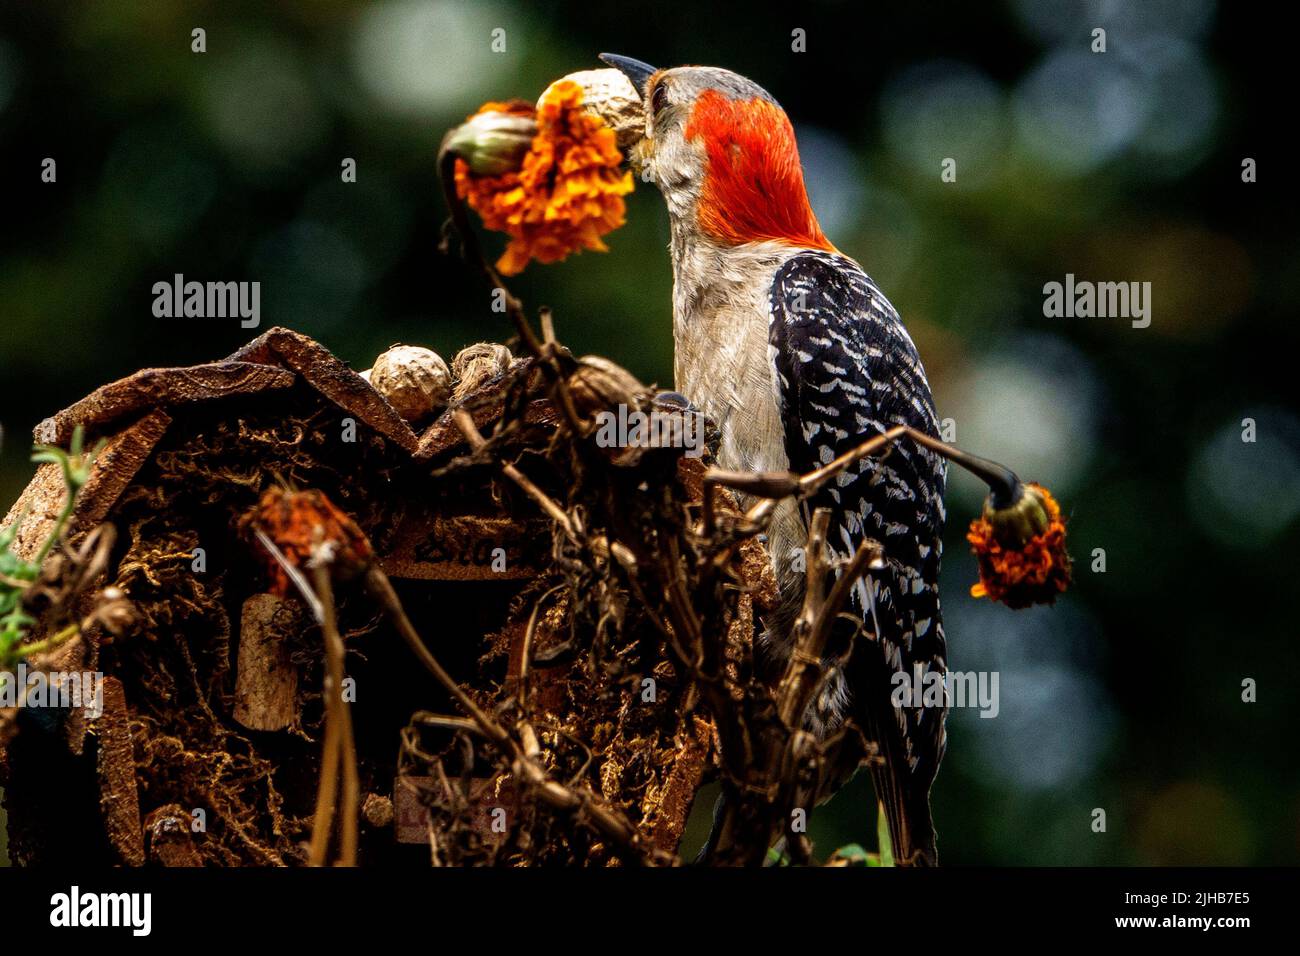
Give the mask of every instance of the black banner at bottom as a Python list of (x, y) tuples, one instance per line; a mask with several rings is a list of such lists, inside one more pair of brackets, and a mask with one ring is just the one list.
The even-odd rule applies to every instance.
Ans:
[(78, 872), (70, 869), (0, 870), (0, 884), (11, 920), (8, 943), (75, 934), (127, 945), (147, 939), (175, 942), (291, 944), (389, 941), (396, 934), (434, 941), (480, 937), (490, 947), (522, 934), (541, 943), (586, 937), (600, 928), (642, 948), (677, 947), (687, 926), (692, 942), (716, 936), (733, 944), (750, 937), (768, 945), (775, 930), (862, 943), (911, 940), (922, 949), (970, 942), (1106, 935), (1184, 939), (1195, 936), (1227, 943), (1257, 929), (1280, 931), (1295, 882), (1295, 869), (945, 869), (926, 871), (865, 869), (720, 871), (687, 868), (669, 871), (597, 870), (411, 870), (407, 871), (285, 870), (129, 870)]

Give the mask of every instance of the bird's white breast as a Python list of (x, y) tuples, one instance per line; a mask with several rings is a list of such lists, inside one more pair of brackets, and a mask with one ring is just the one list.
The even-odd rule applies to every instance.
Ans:
[(780, 243), (760, 243), (727, 248), (697, 238), (681, 249), (674, 278), (674, 366), (676, 387), (712, 420), (723, 435), (717, 462), (724, 468), (747, 471), (787, 469), (774, 366), (769, 353), (769, 296), (775, 272), (795, 251)]
[[(715, 423), (721, 436), (717, 459), (719, 467), (739, 471), (785, 471), (789, 468), (775, 369), (769, 337), (770, 294), (777, 269), (801, 250), (773, 241), (726, 248), (692, 235), (675, 234), (674, 327), (676, 387)], [(806, 541), (806, 529), (794, 503), (788, 500), (777, 507), (768, 529), (768, 549), (782, 594), (796, 599), (802, 579), (797, 558)], [(787, 622), (780, 622), (774, 631), (780, 641)], [(752, 503), (742, 495), (743, 506)]]

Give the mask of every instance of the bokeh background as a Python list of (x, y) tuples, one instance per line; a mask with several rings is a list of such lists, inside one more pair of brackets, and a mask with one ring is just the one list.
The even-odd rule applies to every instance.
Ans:
[[(663, 65), (713, 63), (750, 75), (782, 101), (796, 126), (814, 207), (833, 242), (860, 260), (901, 311), (925, 359), (941, 416), (954, 420), (959, 443), (1051, 486), (1068, 509), (1078, 585), (1053, 608), (1016, 613), (966, 596), (975, 572), (962, 538), (983, 491), (961, 472), (950, 480), (945, 602), (952, 668), (1000, 672), (1000, 716), (955, 711), (934, 801), (943, 861), (954, 864), (1294, 864), (1300, 856), (1295, 584), (1300, 457), (1294, 366), (1300, 271), (1284, 134), (1295, 118), (1281, 87), (1295, 57), (1265, 4), (1208, 0), (1018, 0), (1004, 3), (556, 2), (429, 0), (232, 2), (4, 2), (0, 16), (0, 139), (4, 162), (0, 224), (0, 504), (6, 508), (28, 479), (31, 426), (99, 385), (141, 368), (219, 359), (253, 335), (234, 322), (155, 320), (150, 286), (171, 277), (261, 281), (263, 321), (308, 332), (358, 369), (397, 340), (431, 347), (447, 357), (469, 342), (510, 335), (477, 277), (435, 251), (444, 214), (433, 159), (442, 133), (487, 99), (534, 98), (547, 83), (611, 50)], [(511, 284), (528, 304), (554, 306), (562, 338), (579, 352), (605, 353), (647, 380), (672, 383), (667, 217), (653, 188), (639, 186), (609, 252), (530, 269)], [(1069, 273), (1094, 281), (1151, 281), (1154, 321), (1143, 330), (1122, 319), (1044, 318), (1042, 286)], [(869, 785), (861, 780), (812, 819), (819, 850), (875, 837)], [(42, 158), (57, 159), (57, 183), (39, 182)], [(342, 158), (357, 160), (358, 182), (340, 183)], [(192, 28), (207, 30), (207, 53), (190, 52)], [(1093, 28), (1106, 29), (1107, 53), (1090, 52)], [(1257, 160), (1259, 183), (1242, 183), (1244, 158)], [(1245, 677), (1258, 681), (1258, 703), (1241, 702)], [(957, 159), (956, 183), (941, 182), (940, 162)], [(1107, 832), (1092, 832), (1092, 809), (1107, 810)], [(1256, 421), (1257, 441), (1241, 441), (1244, 418)], [(806, 30), (806, 52), (792, 51), (792, 30)], [(490, 49), (495, 28), (505, 29), (506, 52)], [(1096, 548), (1105, 549), (1105, 573), (1091, 570)]]

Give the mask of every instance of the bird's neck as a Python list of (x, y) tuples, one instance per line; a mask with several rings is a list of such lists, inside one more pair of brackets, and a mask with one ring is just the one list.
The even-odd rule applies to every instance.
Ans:
[(734, 245), (722, 244), (699, 232), (692, 220), (672, 218), (673, 299), (675, 378), (678, 389), (688, 396), (701, 390), (701, 379), (716, 373), (706, 358), (721, 351), (740, 360), (742, 352), (746, 364), (766, 360), (770, 288), (776, 272), (785, 261), (804, 250), (782, 242), (770, 241)]
[(699, 325), (721, 310), (752, 311), (754, 320), (766, 325), (767, 293), (776, 271), (790, 257), (806, 250), (782, 241), (768, 240), (735, 244), (723, 243), (700, 231), (693, 219), (670, 216), (674, 290), (674, 328), (679, 333), (684, 325)]

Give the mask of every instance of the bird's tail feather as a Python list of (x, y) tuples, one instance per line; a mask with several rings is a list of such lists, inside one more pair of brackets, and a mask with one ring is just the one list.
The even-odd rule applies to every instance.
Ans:
[(883, 806), (888, 824), (895, 865), (934, 866), (938, 863), (936, 841), (929, 805), (928, 794), (920, 795), (909, 793), (903, 782), (898, 777), (893, 765), (873, 764), (871, 770), (873, 784), (878, 798)]

